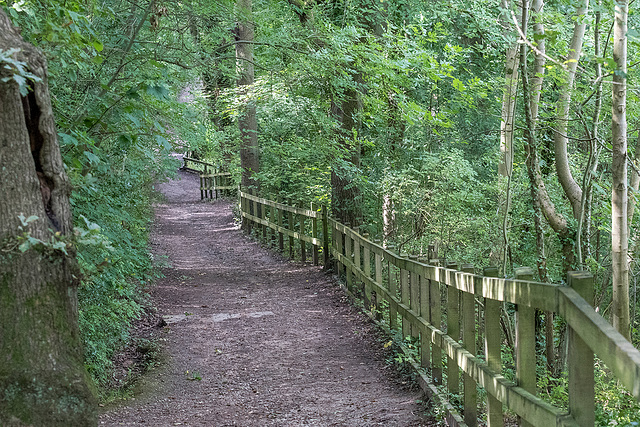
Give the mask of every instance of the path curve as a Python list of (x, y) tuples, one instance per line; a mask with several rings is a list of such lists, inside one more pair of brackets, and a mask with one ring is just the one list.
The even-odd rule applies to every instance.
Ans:
[(165, 278), (158, 281), (152, 292), (153, 299), (168, 325), (159, 332), (167, 361), (142, 379), (141, 394), (101, 414), (100, 425), (197, 426), (427, 426), (421, 417), (420, 392), (407, 389), (384, 362), (384, 355), (371, 324), (345, 302), (341, 291), (321, 269), (289, 261), (264, 249), (240, 232), (235, 225), (230, 201), (207, 202), (199, 201), (198, 178), (180, 171), (178, 179), (158, 185), (167, 200), (155, 207), (156, 220), (151, 239), (152, 251), (155, 256), (167, 255), (171, 267), (164, 270)]

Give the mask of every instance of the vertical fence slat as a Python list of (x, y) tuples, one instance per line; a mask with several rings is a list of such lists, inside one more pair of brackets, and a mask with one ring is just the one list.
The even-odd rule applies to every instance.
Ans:
[[(263, 203), (259, 203), (258, 210), (258, 215), (261, 219), (266, 220), (267, 218), (266, 208), (267, 208)], [(267, 242), (267, 225), (263, 224), (262, 225), (262, 237), (264, 242)]]
[[(353, 282), (353, 290), (355, 296), (361, 292), (360, 286), (360, 282), (355, 274), (355, 269), (362, 270), (361, 257), (361, 243), (358, 237), (354, 237), (351, 241), (353, 254), (354, 273), (352, 278)], [(356, 228), (354, 230), (357, 234), (359, 229)]]
[[(278, 231), (278, 246), (280, 253), (284, 252), (284, 234), (282, 231)], [(279, 206), (277, 209), (277, 216), (278, 226), (282, 228), (283, 226), (283, 212), (282, 210)]]
[[(462, 293), (462, 321), (463, 345), (471, 354), (476, 355), (476, 326), (475, 303), (475, 289), (473, 277), (467, 277), (465, 285), (465, 292)], [(477, 405), (477, 385), (475, 380), (465, 372), (463, 375), (464, 399), (464, 418), (465, 422), (469, 427), (473, 427), (477, 426), (477, 418), (478, 414)], [(474, 273), (474, 267), (469, 264), (463, 264), (460, 270), (466, 273)]]
[[(346, 265), (345, 274), (346, 272), (346, 281), (348, 290), (353, 293), (353, 271), (352, 267), (353, 263), (353, 240), (349, 234), (345, 232), (344, 237), (344, 246)], [(348, 224), (347, 227), (351, 227)]]
[(326, 269), (329, 265), (330, 261), (330, 250), (329, 246), (330, 242), (328, 220), (328, 213), (327, 208), (324, 204), (321, 209), (322, 220), (323, 238), (323, 251), (324, 265)]
[[(291, 232), (295, 231), (294, 222), (294, 217), (293, 212), (289, 211), (287, 213), (287, 229)], [(294, 260), (294, 237), (291, 235), (289, 235), (289, 257)]]
[[(440, 282), (436, 280), (429, 280), (430, 304), (431, 323), (436, 329), (442, 329), (441, 310)], [(435, 385), (442, 385), (442, 365), (443, 367), (442, 348), (435, 344), (432, 347), (431, 363), (432, 367), (432, 378)], [(435, 259), (429, 263), (435, 266), (439, 266), (439, 260)]]
[[(568, 352), (567, 356), (568, 372), (569, 410), (579, 426), (590, 426), (595, 424), (594, 363), (594, 354), (587, 344), (577, 335), (573, 328), (568, 327)], [(588, 272), (577, 271), (568, 273), (568, 285), (571, 287), (591, 305), (593, 300), (593, 276)]]
[[(459, 310), (460, 300), (460, 291), (453, 286), (447, 286), (447, 310), (446, 314), (447, 322), (447, 333), (454, 341), (458, 342), (460, 338), (460, 314)], [(456, 360), (447, 357), (447, 388), (450, 394), (459, 394), (459, 368)], [(450, 283), (454, 283), (457, 281), (455, 272), (447, 271)], [(458, 270), (458, 264), (454, 262), (447, 262), (447, 268), (453, 270)]]
[[(367, 279), (370, 279), (371, 279), (371, 252), (367, 243), (363, 247), (363, 263), (364, 273)], [(372, 306), (372, 290), (371, 286), (367, 280), (365, 280), (364, 285), (364, 297), (365, 309), (371, 312)]]
[[(335, 228), (333, 228), (333, 234), (334, 246), (338, 254), (342, 255), (344, 254), (343, 247), (343, 236), (342, 232), (338, 230), (338, 226), (339, 225), (335, 224)], [(335, 271), (336, 275), (340, 276), (343, 270), (342, 263), (336, 259), (335, 266)]]
[[(276, 208), (273, 206), (270, 207), (269, 219), (272, 224), (277, 224)], [(277, 234), (275, 229), (271, 227), (270, 235), (271, 233), (271, 241), (270, 243), (274, 248), (276, 244), (276, 236)]]
[[(516, 306), (516, 337), (515, 341), (516, 361), (516, 381), (519, 387), (535, 395), (536, 393), (536, 370), (535, 347), (535, 309), (518, 303)], [(533, 270), (529, 267), (520, 267), (515, 270), (515, 278), (521, 280), (532, 280), (533, 276)], [(525, 427), (531, 426), (531, 423), (519, 418), (519, 425)]]
[[(397, 295), (397, 277), (393, 263), (389, 259), (388, 266), (388, 274), (389, 294), (395, 298)], [(397, 329), (397, 306), (394, 300), (390, 299), (389, 302), (389, 323), (391, 330)]]
[[(409, 272), (409, 286), (410, 308), (418, 317), (420, 315), (419, 294), (419, 284), (418, 275), (413, 272)], [(419, 338), (419, 331), (420, 329), (418, 325), (411, 323), (411, 336), (416, 339)], [(412, 261), (417, 261), (418, 257), (413, 255), (408, 258)]]
[[(410, 305), (409, 273), (409, 272), (401, 267), (400, 270), (400, 302), (406, 306)], [(403, 316), (401, 320), (402, 322), (402, 337), (405, 338), (411, 335), (411, 324), (409, 320)], [(400, 255), (404, 260), (408, 260), (408, 253), (401, 253)]]
[[(312, 236), (317, 242), (318, 236), (318, 223), (317, 218), (315, 215), (311, 220), (311, 228)], [(312, 249), (312, 259), (313, 265), (318, 266), (319, 264), (319, 252), (318, 245), (314, 242)], [(317, 214), (317, 209), (313, 202), (311, 205), (311, 210)]]
[[(306, 234), (305, 233), (305, 219), (306, 219), (305, 215), (300, 214), (299, 216), (298, 214), (299, 220), (299, 228), (301, 236)], [(300, 246), (302, 264), (306, 262), (306, 243), (304, 240), (300, 239)]]
[[(485, 356), (489, 368), (498, 375), (502, 372), (501, 353), (501, 329), (500, 324), (501, 302), (488, 298), (484, 298), (484, 320), (485, 338), (484, 342), (485, 352)], [(502, 411), (502, 403), (495, 397), (487, 392), (487, 423), (488, 427), (502, 427), (504, 424), (504, 417)], [(484, 268), (483, 275), (487, 277), (498, 277), (498, 269), (495, 267)]]
[[(382, 257), (377, 251), (374, 255), (375, 277), (375, 281), (379, 286), (383, 286), (383, 274)], [(377, 292), (372, 292), (372, 309), (374, 312), (376, 320), (381, 320), (381, 316)]]
[[(419, 277), (420, 283), (420, 309), (421, 317), (430, 323), (431, 322), (430, 307), (429, 282), (424, 273)], [(430, 340), (425, 331), (422, 331), (420, 338), (420, 356), (421, 366), (424, 368), (430, 368), (430, 361), (431, 349)], [(427, 260), (420, 259), (421, 263)]]

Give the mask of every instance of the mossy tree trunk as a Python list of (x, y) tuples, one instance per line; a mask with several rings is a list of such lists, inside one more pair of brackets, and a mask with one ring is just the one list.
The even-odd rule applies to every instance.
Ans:
[[(17, 49), (12, 59), (25, 64), (28, 72), (38, 77), (39, 81), (30, 82), (31, 89), (25, 97), (13, 77), (21, 73), (14, 65), (0, 67), (0, 200), (0, 425), (65, 426), (97, 425), (97, 415), (94, 394), (84, 367), (78, 325), (76, 262), (70, 247), (65, 253), (49, 244), (35, 244), (23, 252), (18, 246), (26, 233), (44, 242), (63, 241), (72, 231), (72, 220), (69, 202), (70, 185), (61, 158), (47, 84), (47, 66), (43, 54), (23, 40), (4, 12), (0, 8), (0, 50)], [(21, 217), (38, 217), (24, 226)]]

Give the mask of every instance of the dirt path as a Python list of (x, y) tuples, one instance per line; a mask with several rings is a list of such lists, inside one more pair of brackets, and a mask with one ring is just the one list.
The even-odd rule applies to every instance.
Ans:
[(167, 255), (171, 266), (152, 291), (154, 300), (168, 325), (160, 331), (166, 362), (142, 380), (141, 393), (121, 406), (110, 409), (100, 417), (101, 425), (200, 426), (413, 426), (429, 425), (421, 418), (420, 392), (409, 390), (384, 362), (384, 353), (370, 324), (344, 301), (341, 291), (321, 269), (290, 262), (261, 248), (240, 232), (234, 224), (230, 202), (204, 203), (199, 200), (197, 177), (180, 172), (180, 180), (160, 184), (168, 202), (156, 206), (156, 226), (151, 238), (154, 255)]

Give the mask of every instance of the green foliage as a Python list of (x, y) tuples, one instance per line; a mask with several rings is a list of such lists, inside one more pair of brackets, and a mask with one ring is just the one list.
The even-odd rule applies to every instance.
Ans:
[(0, 64), (5, 69), (12, 71), (12, 76), (0, 79), (3, 82), (7, 82), (13, 80), (18, 84), (20, 93), (23, 96), (27, 96), (29, 88), (27, 80), (37, 81), (41, 81), (41, 79), (33, 74), (27, 71), (26, 64), (13, 58), (13, 55), (18, 52), (18, 49), (11, 49), (4, 51), (0, 49)]
[[(207, 129), (202, 124), (204, 102), (182, 61), (189, 61), (188, 54), (177, 58), (175, 47), (185, 41), (180, 32), (166, 31), (159, 37), (149, 19), (152, 10), (133, 7), (128, 3), (115, 0), (99, 3), (79, 1), (58, 2), (54, 1), (34, 2), (2, 0), (0, 4), (22, 30), (24, 38), (43, 50), (49, 60), (49, 83), (62, 153), (73, 188), (71, 199), (75, 220), (75, 241), (82, 282), (79, 291), (79, 317), (87, 368), (104, 393), (110, 382), (111, 356), (128, 341), (128, 329), (147, 303), (144, 290), (147, 284), (156, 277), (147, 245), (150, 222), (153, 184), (179, 165), (172, 154), (177, 147), (188, 149), (201, 143)], [(0, 62), (22, 80), (32, 78), (22, 65), (12, 60), (12, 52), (1, 52)], [(21, 247), (48, 247), (64, 251), (66, 242), (36, 242), (26, 239)], [(169, 26), (184, 10), (180, 9), (160, 23)]]

